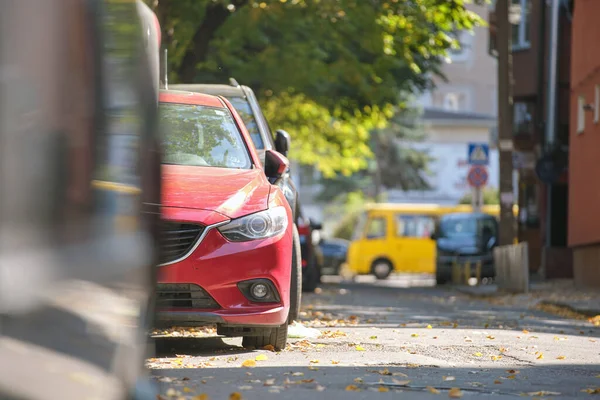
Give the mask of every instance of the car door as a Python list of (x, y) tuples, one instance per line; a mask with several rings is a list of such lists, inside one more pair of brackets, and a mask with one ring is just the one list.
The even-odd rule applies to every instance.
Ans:
[(389, 224), (387, 216), (383, 213), (371, 212), (368, 216), (361, 242), (362, 241), (360, 259), (361, 270), (364, 274), (370, 272), (371, 266), (374, 261), (379, 258), (389, 258), (388, 251), (389, 244), (388, 242), (389, 234), (388, 230)]
[(436, 220), (434, 215), (428, 214), (419, 214), (397, 213), (394, 216), (394, 231), (390, 246), (393, 250), (394, 262), (397, 271), (415, 273), (433, 273), (435, 270), (435, 243), (431, 238), (431, 234), (434, 233)]

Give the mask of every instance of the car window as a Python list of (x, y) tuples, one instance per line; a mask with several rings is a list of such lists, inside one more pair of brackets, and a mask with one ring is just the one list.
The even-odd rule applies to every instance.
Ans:
[(435, 229), (435, 220), (431, 216), (421, 215), (396, 215), (396, 236), (418, 238), (429, 238)]
[(472, 237), (477, 235), (478, 229), (477, 219), (471, 216), (453, 216), (451, 217), (442, 219), (440, 226), (440, 235), (445, 238), (466, 237)]
[(384, 238), (386, 235), (386, 223), (385, 218), (381, 217), (374, 217), (369, 220), (367, 228), (367, 239), (371, 239)]
[(163, 163), (167, 164), (250, 169), (252, 165), (246, 146), (230, 112), (225, 109), (193, 105), (166, 103), (161, 103), (159, 111), (161, 125), (162, 141), (164, 150)]
[(367, 212), (363, 212), (358, 216), (354, 231), (353, 232), (351, 240), (354, 241), (361, 239), (364, 231), (367, 219)]
[(493, 237), (497, 235), (497, 223), (495, 219), (493, 218), (485, 218), (480, 220), (480, 234), (485, 236), (486, 235)]
[(256, 119), (248, 101), (244, 98), (240, 97), (229, 97), (228, 99), (236, 110), (244, 122), (245, 125), (257, 150), (262, 150), (265, 148), (263, 140)]

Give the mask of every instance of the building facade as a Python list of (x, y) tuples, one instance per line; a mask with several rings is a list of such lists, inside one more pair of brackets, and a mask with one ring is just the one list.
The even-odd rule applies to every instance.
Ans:
[(589, 44), (600, 38), (600, 25), (597, 20), (600, 15), (600, 0), (576, 0), (573, 15), (573, 42), (571, 64), (571, 104), (570, 111), (572, 124), (570, 128), (569, 209), (568, 241), (573, 251), (573, 262), (575, 282), (581, 286), (590, 286), (600, 288), (600, 213), (596, 212), (600, 202), (600, 181), (592, 177), (600, 170), (598, 162), (600, 150), (600, 53), (590, 48)]
[[(513, 121), (514, 166), (518, 174), (518, 203), (520, 211), (518, 226), (519, 241), (528, 241), (530, 273), (541, 271), (546, 278), (572, 278), (572, 257), (567, 243), (568, 221), (568, 172), (563, 173), (557, 182), (549, 186), (539, 180), (535, 171), (535, 163), (545, 152), (546, 104), (548, 59), (549, 7), (546, 0), (510, 0), (510, 20), (512, 27), (513, 103), (512, 117)], [(556, 141), (560, 150), (568, 150), (569, 142), (570, 103), (571, 9), (569, 1), (556, 0), (561, 3), (559, 22), (558, 60), (556, 116)], [(490, 19), (490, 52), (494, 55), (496, 28), (494, 4)], [(552, 217), (550, 231), (546, 227), (548, 214)]]

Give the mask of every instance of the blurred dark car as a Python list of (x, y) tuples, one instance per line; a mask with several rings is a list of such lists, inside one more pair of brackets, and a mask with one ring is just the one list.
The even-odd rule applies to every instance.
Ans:
[(321, 224), (316, 222), (311, 219), (304, 216), (300, 209), (298, 220), (298, 227), (302, 257), (302, 292), (313, 292), (321, 282), (321, 270), (323, 263), (323, 255), (320, 248), (314, 242), (314, 232), (322, 229)]
[(319, 242), (318, 246), (323, 256), (323, 263), (321, 269), (322, 275), (339, 275), (341, 270), (342, 265), (346, 262), (347, 253), (350, 242), (344, 239), (334, 238), (327, 239), (323, 238)]
[(159, 45), (152, 13), (140, 2), (105, 0), (0, 0), (0, 399), (155, 399), (157, 395), (147, 379), (144, 363), (151, 350), (146, 336), (154, 315), (154, 295), (158, 242), (158, 209), (154, 206), (160, 202), (160, 162), (156, 124), (157, 89), (155, 63)]
[(452, 266), (455, 261), (463, 265), (470, 264), (473, 276), (476, 264), (481, 263), (482, 267), (481, 278), (493, 278), (495, 274), (493, 250), (497, 243), (498, 223), (495, 217), (482, 213), (451, 213), (441, 217), (432, 239), (436, 241), (436, 284), (441, 285), (447, 283), (452, 279)]

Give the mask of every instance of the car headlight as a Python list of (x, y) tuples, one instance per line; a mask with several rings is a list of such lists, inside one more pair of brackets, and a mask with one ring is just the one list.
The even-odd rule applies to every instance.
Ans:
[(285, 231), (288, 225), (287, 213), (285, 207), (278, 206), (267, 210), (249, 215), (233, 220), (229, 223), (218, 228), (221, 234), (230, 241), (239, 242), (266, 238), (275, 236)]

